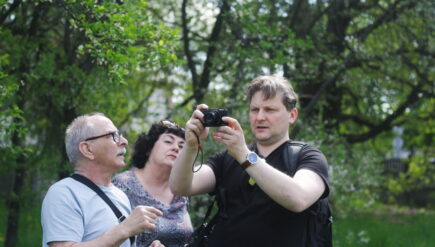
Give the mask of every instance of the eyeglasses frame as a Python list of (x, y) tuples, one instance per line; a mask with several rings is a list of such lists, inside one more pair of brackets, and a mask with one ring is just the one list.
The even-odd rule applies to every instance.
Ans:
[[(113, 131), (102, 135), (91, 137), (88, 138), (83, 141), (87, 141), (94, 140), (96, 139), (107, 136), (112, 135), (112, 138), (115, 143), (120, 143), (121, 139), (122, 135), (123, 136), (121, 132), (119, 131)], [(118, 142), (115, 137), (116, 135), (117, 134), (118, 138), (117, 136)]]

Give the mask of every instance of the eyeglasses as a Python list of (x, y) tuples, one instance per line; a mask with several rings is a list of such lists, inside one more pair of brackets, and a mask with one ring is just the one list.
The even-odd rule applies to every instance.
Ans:
[(109, 132), (109, 133), (97, 136), (91, 137), (84, 140), (87, 141), (94, 140), (96, 139), (107, 136), (111, 135), (113, 139), (113, 140), (115, 143), (119, 143), (122, 136), (122, 133), (118, 131), (112, 131), (114, 132)]

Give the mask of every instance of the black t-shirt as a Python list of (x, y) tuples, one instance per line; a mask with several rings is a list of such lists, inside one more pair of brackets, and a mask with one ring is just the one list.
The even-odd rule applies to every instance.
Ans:
[[(209, 241), (210, 246), (279, 246), (306, 247), (307, 225), (307, 210), (300, 213), (294, 213), (286, 209), (275, 202), (256, 185), (250, 185), (248, 181), (250, 177), (243, 169), (237, 161), (230, 157), (227, 151), (224, 151), (211, 156), (205, 163), (213, 169), (216, 177), (216, 187), (223, 188), (225, 192), (226, 207), (224, 212), (228, 218), (217, 223)], [(300, 150), (297, 170), (302, 169), (308, 169), (313, 171), (319, 175), (325, 182), (325, 191), (321, 198), (327, 197), (329, 193), (328, 172), (328, 166), (325, 156), (317, 149), (310, 146), (305, 146)], [(287, 149), (289, 142), (285, 142), (275, 150), (266, 158), (266, 162), (279, 170), (288, 174), (287, 167), (283, 162), (283, 154)], [(252, 148), (256, 151), (255, 147)]]

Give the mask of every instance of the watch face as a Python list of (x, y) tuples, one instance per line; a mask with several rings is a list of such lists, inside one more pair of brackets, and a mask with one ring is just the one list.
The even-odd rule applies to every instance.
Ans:
[(257, 162), (258, 158), (257, 154), (253, 152), (252, 152), (247, 155), (247, 159), (250, 163), (255, 164)]

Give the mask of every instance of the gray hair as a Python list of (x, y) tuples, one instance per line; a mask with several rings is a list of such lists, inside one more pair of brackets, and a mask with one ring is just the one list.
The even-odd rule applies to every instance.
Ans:
[(277, 75), (264, 75), (258, 77), (254, 79), (248, 87), (247, 92), (247, 98), (250, 103), (253, 96), (256, 92), (261, 91), (265, 99), (269, 99), (275, 96), (279, 92), (283, 92), (282, 102), (288, 111), (289, 111), (296, 107), (298, 100), (298, 96), (295, 92), (289, 81), (285, 78), (281, 76)]
[(95, 129), (94, 128), (94, 124), (88, 119), (94, 116), (98, 116), (107, 117), (103, 113), (95, 112), (97, 113), (92, 113), (80, 116), (74, 119), (69, 125), (66, 130), (65, 135), (65, 143), (66, 151), (69, 161), (74, 165), (83, 158), (83, 156), (79, 149), (80, 142), (94, 134)]

